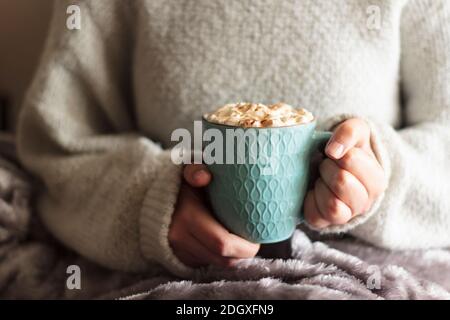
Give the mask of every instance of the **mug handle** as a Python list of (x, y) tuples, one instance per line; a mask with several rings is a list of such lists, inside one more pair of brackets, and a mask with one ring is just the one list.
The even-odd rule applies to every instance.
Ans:
[[(311, 154), (315, 152), (319, 152), (323, 153), (326, 145), (331, 138), (333, 134), (332, 132), (324, 131), (314, 131), (312, 138), (312, 141)], [(302, 223), (304, 220), (304, 214), (301, 210), (298, 224)], [(305, 196), (306, 198), (306, 193)]]
[(333, 134), (332, 132), (322, 131), (314, 131), (312, 138), (313, 142), (312, 149), (313, 153), (315, 151), (324, 152), (324, 149), (326, 145), (332, 136)]

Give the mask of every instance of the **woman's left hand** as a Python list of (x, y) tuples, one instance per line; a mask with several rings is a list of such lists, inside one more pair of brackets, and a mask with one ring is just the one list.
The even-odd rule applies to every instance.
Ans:
[(337, 127), (325, 150), (328, 157), (319, 166), (320, 178), (316, 181), (314, 189), (309, 191), (305, 199), (304, 208), (305, 218), (310, 225), (319, 229), (334, 225), (345, 224), (354, 217), (369, 210), (376, 199), (387, 187), (385, 175), (372, 150), (370, 140), (370, 128), (364, 120), (354, 118), (344, 122)]

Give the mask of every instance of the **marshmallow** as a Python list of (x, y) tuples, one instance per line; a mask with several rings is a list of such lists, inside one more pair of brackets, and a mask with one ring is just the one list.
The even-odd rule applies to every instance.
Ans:
[(281, 127), (308, 123), (314, 120), (314, 116), (304, 108), (296, 109), (289, 105), (284, 103), (277, 103), (272, 105), (268, 105), (252, 103), (241, 103), (227, 104), (221, 107), (213, 113), (208, 113), (204, 115), (205, 120), (214, 123), (242, 127)]

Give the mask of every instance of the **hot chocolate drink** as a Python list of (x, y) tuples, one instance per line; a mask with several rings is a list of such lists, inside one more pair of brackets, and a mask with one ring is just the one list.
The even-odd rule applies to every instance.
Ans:
[(315, 131), (316, 123), (313, 115), (305, 109), (297, 109), (287, 104), (281, 103), (270, 105), (251, 103), (228, 104), (209, 114), (204, 115), (203, 123), (206, 137), (204, 147), (205, 162), (213, 177), (207, 188), (211, 204), (216, 216), (223, 225), (232, 232), (252, 242), (263, 243), (272, 243), (282, 241), (291, 236), (297, 226), (303, 219), (301, 210), (309, 182), (310, 162), (314, 155), (331, 137), (331, 133)]
[(249, 128), (274, 127), (283, 127), (308, 123), (314, 120), (314, 116), (308, 111), (302, 108), (297, 109), (285, 103), (278, 103), (270, 105), (266, 105), (258, 103), (235, 103), (233, 104), (227, 104), (214, 112), (210, 113), (204, 115), (205, 120), (212, 123), (221, 124), (232, 126)]

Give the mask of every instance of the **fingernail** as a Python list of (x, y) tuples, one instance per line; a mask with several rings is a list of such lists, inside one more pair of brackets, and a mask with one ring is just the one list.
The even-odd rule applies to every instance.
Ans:
[(333, 141), (327, 146), (326, 150), (329, 155), (337, 159), (341, 157), (344, 151), (344, 146), (341, 144), (337, 142)]
[(209, 175), (208, 174), (205, 170), (201, 170), (197, 171), (194, 175), (194, 179), (197, 180), (201, 180), (208, 179)]

